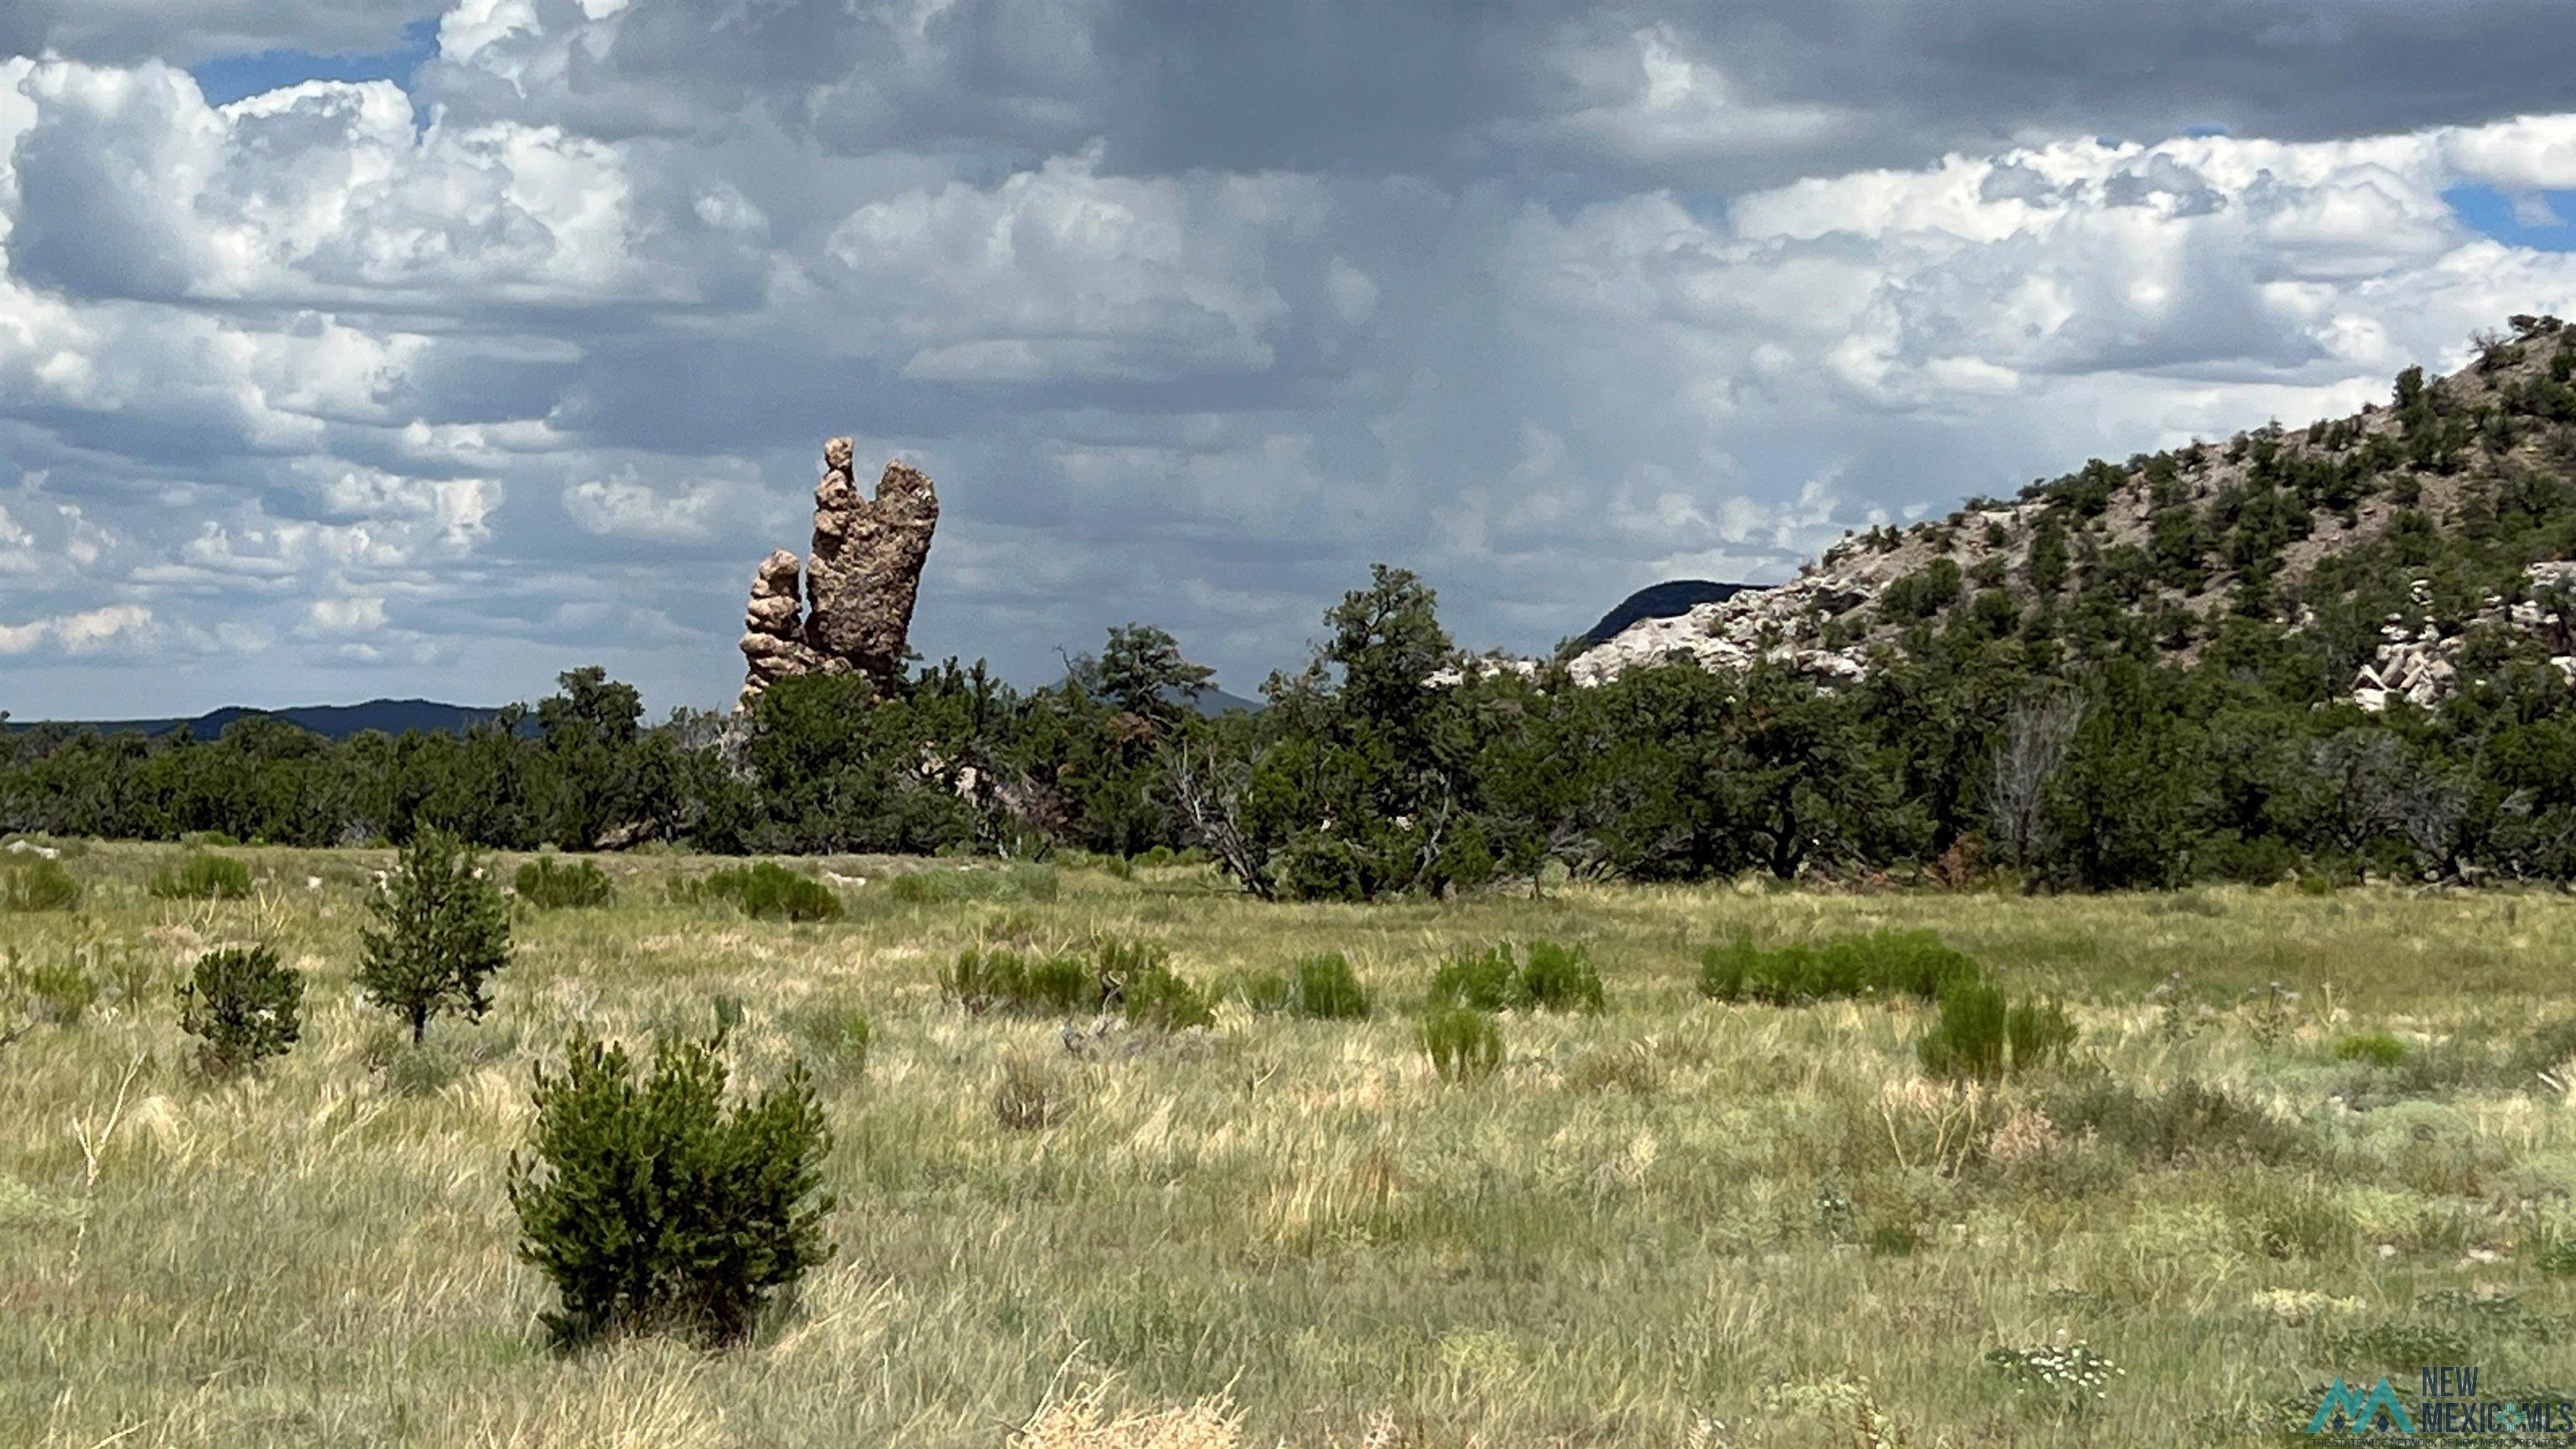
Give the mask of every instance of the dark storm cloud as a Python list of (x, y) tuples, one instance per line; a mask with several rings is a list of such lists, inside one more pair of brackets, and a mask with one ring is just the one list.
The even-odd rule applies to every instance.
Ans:
[[(2509, 311), (2576, 307), (2576, 266), (2559, 253), (2479, 237), (2444, 200), (2465, 185), (2521, 196), (2576, 185), (2570, 29), (2533, 0), (2457, 4), (1808, 0), (1723, 5), (1199, 5), (1170, 0), (450, 0), (441, 6), (37, 4), (0, 7), (0, 49), (98, 61), (0, 67), (0, 708), (144, 714), (255, 697), (527, 693), (594, 656), (665, 703), (727, 698), (747, 569), (769, 546), (799, 544), (822, 437), (928, 466), (947, 502), (915, 641), (1035, 681), (1124, 619), (1163, 622), (1239, 689), (1297, 658), (1324, 604), (1380, 558), (1421, 568), (1470, 645), (1545, 648), (1632, 587), (1671, 575), (1777, 578), (1844, 528), (1931, 510), (2094, 455), (2352, 405)], [(211, 108), (177, 63), (232, 49), (380, 49), (434, 17), (436, 52), (399, 83), (315, 84)]]

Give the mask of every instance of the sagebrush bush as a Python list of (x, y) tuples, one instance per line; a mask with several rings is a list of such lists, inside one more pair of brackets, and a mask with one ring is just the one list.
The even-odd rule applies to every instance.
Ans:
[(624, 1048), (575, 1034), (562, 1073), (535, 1072), (533, 1130), (526, 1155), (512, 1153), (507, 1192), (521, 1225), (520, 1255), (547, 1275), (561, 1302), (544, 1320), (559, 1343), (570, 1347), (610, 1332), (679, 1331), (718, 1344), (747, 1337), (763, 1308), (832, 1254), (821, 1229), (837, 1200), (819, 1189), (832, 1137), (803, 1065), (792, 1068), (782, 1084), (749, 1101), (726, 1103), (728, 1076), (717, 1039), (662, 1041), (640, 1080)]
[(252, 894), (252, 878), (247, 864), (229, 856), (192, 852), (177, 863), (166, 865), (154, 876), (148, 889), (153, 896), (166, 899), (241, 899)]
[(1499, 1026), (1489, 1014), (1467, 1005), (1435, 1007), (1424, 1015), (1417, 1036), (1436, 1073), (1446, 1081), (1459, 1082), (1492, 1074), (1503, 1062), (1504, 1050)]
[(1542, 940), (1530, 942), (1517, 954), (1509, 943), (1456, 955), (1435, 971), (1427, 997), (1432, 1005), (1466, 1007), (1481, 1011), (1516, 1010), (1601, 1011), (1607, 1002), (1601, 979), (1585, 948)]
[(41, 858), (12, 862), (0, 867), (0, 911), (27, 912), (69, 910), (78, 904), (81, 894), (79, 882), (55, 860)]
[(403, 1016), (417, 1045), (434, 1015), (454, 1011), (478, 1021), (488, 1008), (487, 979), (509, 961), (511, 944), (507, 906), (498, 889), (484, 876), (478, 852), (442, 831), (423, 831), (401, 850), (395, 870), (368, 902), (376, 926), (361, 932), (362, 958), (355, 981), (370, 1002)]
[(177, 987), (182, 1030), (200, 1039), (199, 1060), (210, 1069), (229, 1072), (287, 1052), (299, 1038), (305, 981), (301, 973), (282, 964), (269, 946), (218, 949), (198, 957), (189, 980)]
[(514, 874), (513, 887), (518, 897), (539, 909), (593, 908), (610, 904), (615, 894), (608, 876), (594, 863), (586, 860), (566, 863), (547, 855), (522, 864)]
[(2053, 1085), (2041, 1102), (2046, 1115), (2070, 1138), (2090, 1133), (2124, 1150), (2141, 1163), (2158, 1166), (2193, 1160), (2222, 1162), (2241, 1159), (2276, 1165), (2306, 1158), (2315, 1146), (2309, 1132), (2298, 1124), (2280, 1119), (2220, 1087), (2186, 1077), (2160, 1092), (2146, 1092), (2099, 1071), (2076, 1071)]
[(773, 862), (765, 861), (717, 870), (696, 888), (708, 898), (730, 901), (747, 916), (802, 922), (838, 920), (844, 911), (839, 897), (822, 882), (787, 869)]
[(1709, 947), (1703, 954), (1699, 988), (1703, 996), (1722, 1001), (1750, 1000), (1776, 1005), (1795, 1005), (1831, 999), (1905, 994), (1930, 1002), (1955, 978), (1979, 976), (1983, 970), (1974, 959), (1945, 945), (1930, 931), (1883, 932), (1844, 938), (1817, 947), (1795, 944), (1765, 950), (1742, 938), (1728, 945)]

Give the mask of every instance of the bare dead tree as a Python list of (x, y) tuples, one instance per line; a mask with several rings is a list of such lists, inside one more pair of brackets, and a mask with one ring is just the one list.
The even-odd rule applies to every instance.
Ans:
[(2006, 718), (2004, 736), (1995, 747), (1988, 807), (1997, 843), (2018, 868), (2027, 868), (2046, 854), (2050, 844), (2044, 810), (2046, 787), (2062, 763), (2070, 743), (2085, 714), (2087, 703), (2081, 692), (2067, 685), (2050, 685), (2034, 691), (2015, 704)]
[(1242, 803), (1250, 788), (1250, 762), (1221, 756), (1213, 746), (1193, 742), (1184, 734), (1174, 738), (1159, 751), (1165, 787), (1179, 808), (1192, 836), (1213, 853), (1249, 892), (1265, 900), (1275, 898), (1265, 854), (1256, 848), (1241, 824)]
[[(2315, 744), (2311, 750), (2311, 767), (2325, 788), (2335, 837), (2346, 850), (2359, 851), (2373, 840), (2394, 832), (2416, 851), (2420, 867), (2434, 879), (2457, 874), (2457, 828), (2466, 811), (2469, 783), (2460, 770), (2429, 770), (2396, 738), (2380, 730), (2350, 728)], [(2506, 816), (2516, 813), (2510, 799), (2502, 807)]]

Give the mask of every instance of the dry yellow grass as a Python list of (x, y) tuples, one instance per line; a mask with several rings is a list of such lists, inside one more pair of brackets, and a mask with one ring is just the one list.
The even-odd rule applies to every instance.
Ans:
[[(154, 900), (143, 885), (166, 852), (101, 845), (66, 861), (88, 889), (78, 913), (0, 916), (0, 938), (21, 967), (74, 963), (99, 989), (77, 1024), (32, 1024), (0, 1057), (0, 1445), (546, 1446), (1718, 1445), (2242, 1443), (2274, 1404), (2331, 1376), (2407, 1370), (2347, 1345), (2390, 1324), (2457, 1331), (2492, 1381), (2576, 1391), (2568, 1285), (2547, 1253), (2576, 1234), (2576, 1103), (2520, 1060), (2562, 1012), (2576, 904), (2558, 898), (2207, 891), (2164, 898), (1833, 897), (1731, 888), (1613, 888), (1381, 908), (1268, 907), (1223, 896), (1198, 872), (977, 874), (945, 905), (853, 890), (848, 921), (790, 928), (666, 898), (710, 863), (671, 856), (608, 860), (622, 895), (610, 909), (527, 915), (486, 1022), (441, 1021), (415, 1052), (348, 985), (373, 856), (245, 850), (267, 894), (214, 905)], [(646, 1340), (555, 1358), (536, 1322), (546, 1285), (516, 1258), (503, 1167), (526, 1130), (528, 1073), (578, 1024), (625, 1039), (710, 1027), (719, 995), (744, 1005), (731, 1054), (748, 1083), (814, 1060), (834, 1126), (835, 1257), (751, 1347), (716, 1355)], [(2086, 1077), (1967, 1090), (1925, 1080), (1911, 1050), (1928, 1014), (1912, 1005), (1712, 1006), (1692, 989), (1699, 949), (1732, 933), (1809, 940), (1884, 926), (1924, 927), (2075, 1008)], [(938, 993), (936, 968), (975, 940), (1075, 941), (1096, 934), (1158, 940), (1202, 983), (1342, 949), (1381, 1002), (1369, 1022), (1298, 1021), (1225, 1006), (1214, 1029), (1163, 1037), (1104, 1024), (965, 1014)], [(1482, 1083), (1443, 1086), (1415, 1047), (1406, 1011), (1450, 950), (1536, 935), (1589, 944), (1611, 994), (1605, 1015), (1507, 1018), (1505, 1068)], [(305, 1038), (290, 1056), (242, 1080), (207, 1081), (190, 1068), (169, 991), (196, 951), (257, 936), (312, 975)], [(2161, 1100), (2177, 1083), (2205, 1084), (2307, 1146), (2265, 1157), (2200, 1121), (2170, 1155), (2068, 1115), (2091, 1079)], [(2069, 1331), (2129, 1370), (2109, 1399), (2073, 1410), (2014, 1396), (1981, 1356)], [(1062, 1110), (1011, 1125), (994, 1110), (1013, 1059), (1044, 1071)], [(2338, 1059), (2344, 1036), (2385, 1029), (2409, 1046), (2399, 1069)], [(827, 1023), (857, 1006), (875, 1025), (865, 1066), (832, 1054)], [(2301, 994), (2276, 1023), (2245, 993), (2277, 978)], [(2174, 970), (2194, 986), (2181, 1011), (2147, 997)], [(882, 882), (888, 862), (835, 861), (830, 869)]]

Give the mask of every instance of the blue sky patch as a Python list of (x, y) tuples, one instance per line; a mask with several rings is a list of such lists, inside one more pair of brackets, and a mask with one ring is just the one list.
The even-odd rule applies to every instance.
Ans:
[(190, 68), (210, 104), (222, 105), (253, 95), (310, 80), (358, 81), (384, 79), (407, 82), (415, 70), (435, 53), (437, 22), (432, 18), (406, 24), (398, 47), (377, 53), (317, 54), (288, 48), (217, 57)]
[(2444, 191), (2444, 199), (2466, 224), (2481, 233), (2512, 245), (2554, 251), (2576, 250), (2576, 191), (2560, 190), (2512, 194), (2486, 185), (2465, 185)]

